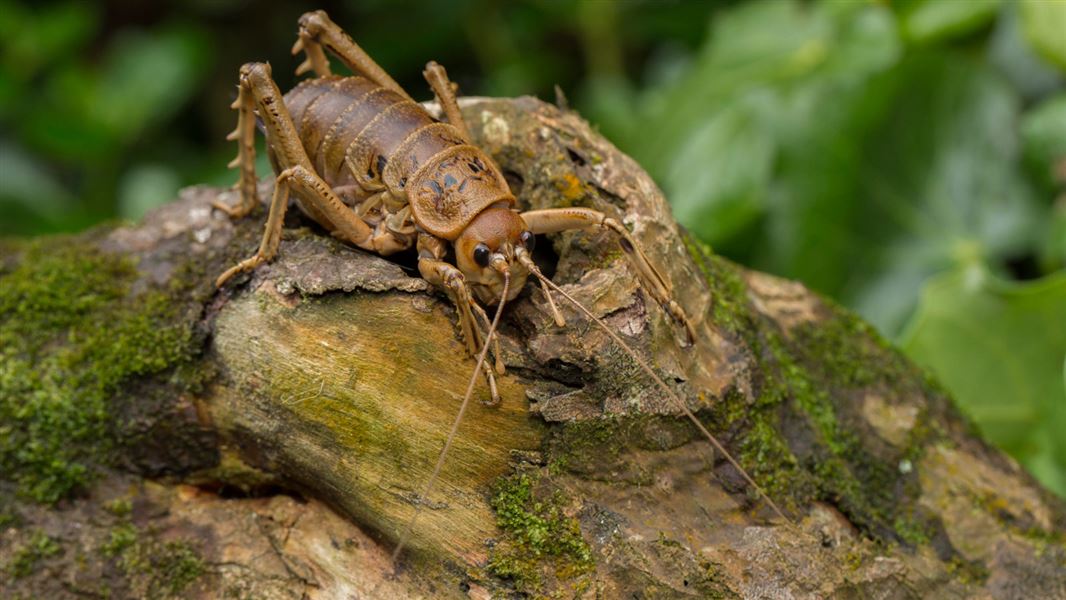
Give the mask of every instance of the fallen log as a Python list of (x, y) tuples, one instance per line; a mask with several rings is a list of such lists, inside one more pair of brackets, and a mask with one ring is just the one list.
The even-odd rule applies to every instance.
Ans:
[[(540, 290), (527, 290), (504, 312), (499, 407), (471, 406), (435, 490), (419, 503), (417, 496), (443, 445), (475, 362), (463, 352), (450, 303), (419, 279), (409, 256), (383, 259), (335, 242), (292, 213), (276, 260), (216, 291), (211, 282), (221, 270), (255, 250), (265, 214), (232, 222), (210, 205), (234, 200), (232, 191), (195, 187), (136, 225), (105, 228), (57, 244), (109, 260), (134, 260), (130, 285), (115, 300), (140, 306), (149, 292), (171, 301), (158, 322), (185, 333), (171, 338), (143, 338), (154, 344), (181, 344), (177, 358), (122, 372), (107, 398), (108, 453), (70, 456), (111, 474), (74, 487), (74, 495), (51, 507), (14, 499), (35, 473), (17, 460), (0, 492), (12, 524), (3, 531), (0, 564), (31, 563), (29, 569), (7, 568), (5, 587), (28, 596), (98, 593), (211, 597), (487, 597), (491, 594), (576, 597), (1061, 597), (1066, 595), (1066, 512), (1062, 503), (973, 431), (941, 388), (854, 315), (796, 283), (744, 269), (717, 256), (678, 227), (651, 178), (573, 113), (525, 97), (517, 100), (468, 99), (463, 110), (480, 144), (498, 160), (524, 207), (587, 205), (619, 217), (674, 286), (677, 299), (696, 324), (697, 342), (685, 348), (668, 316), (642, 294), (610, 236), (597, 232), (565, 233), (542, 241), (539, 258), (556, 280), (633, 345), (788, 515), (782, 521), (613, 342), (572, 307), (561, 305), (569, 326), (555, 327)], [(43, 252), (16, 243), (5, 247), (0, 275), (11, 285)], [(388, 558), (420, 504), (421, 514), (396, 573)], [(36, 432), (19, 416), (11, 430), (29, 442)]]

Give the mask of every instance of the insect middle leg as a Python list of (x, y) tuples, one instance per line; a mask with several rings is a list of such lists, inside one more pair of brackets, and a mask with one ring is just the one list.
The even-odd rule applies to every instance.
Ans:
[(690, 343), (695, 340), (695, 333), (691, 323), (680, 306), (672, 297), (672, 288), (649, 260), (625, 228), (616, 220), (598, 211), (591, 209), (577, 207), (536, 210), (520, 214), (534, 234), (554, 233), (568, 230), (585, 229), (597, 226), (607, 228), (618, 236), (620, 248), (630, 257), (642, 285), (673, 319), (683, 327)]
[[(240, 73), (240, 97), (250, 98), (266, 128), (268, 141), (282, 171), (277, 178), (266, 229), (258, 252), (251, 258), (240, 263), (220, 276), (216, 284), (220, 285), (236, 273), (251, 269), (273, 258), (279, 244), (281, 229), (290, 192), (295, 192), (310, 213), (320, 218), (336, 237), (359, 247), (380, 253), (387, 253), (405, 245), (405, 240), (397, 240), (395, 235), (386, 228), (373, 229), (344, 204), (324, 180), (315, 172), (299, 138), (280, 91), (272, 78), (269, 65), (262, 63), (249, 63), (242, 67)], [(247, 135), (254, 135), (254, 127)], [(254, 170), (250, 175), (254, 183)]]
[(456, 85), (450, 81), (444, 67), (434, 61), (428, 62), (423, 74), (436, 96), (448, 123), (459, 130), (460, 134), (469, 142), (471, 141), (470, 133), (459, 109), (456, 96)]

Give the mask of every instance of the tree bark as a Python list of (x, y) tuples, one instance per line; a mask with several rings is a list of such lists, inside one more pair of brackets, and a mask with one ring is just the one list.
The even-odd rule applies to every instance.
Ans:
[[(404, 533), (455, 415), (475, 363), (463, 350), (450, 303), (418, 277), (408, 257), (387, 260), (340, 244), (291, 213), (277, 260), (215, 292), (210, 283), (221, 270), (254, 251), (266, 212), (234, 223), (210, 206), (212, 201), (234, 202), (234, 192), (195, 187), (139, 224), (87, 235), (84, 243), (137, 258), (142, 278), (156, 286), (180, 276), (191, 282), (177, 299), (201, 335), (206, 385), (173, 388), (160, 404), (147, 404), (129, 385), (114, 401), (127, 474), (109, 473), (82, 497), (51, 508), (18, 502), (21, 524), (4, 532), (0, 563), (9, 563), (42, 531), (65, 549), (41, 558), (35, 572), (6, 582), (23, 595), (129, 594), (298, 598), (553, 596), (564, 597), (878, 597), (1011, 598), (1066, 597), (1064, 505), (974, 432), (941, 389), (855, 316), (793, 282), (744, 269), (714, 255), (679, 228), (651, 178), (570, 111), (525, 99), (466, 99), (462, 109), (480, 145), (500, 163), (524, 208), (587, 205), (619, 218), (663, 271), (699, 334), (695, 345), (684, 347), (670, 318), (641, 292), (610, 234), (596, 231), (555, 235), (539, 258), (551, 267), (553, 279), (624, 336), (789, 515), (792, 524), (780, 520), (610, 338), (565, 303), (566, 328), (554, 327), (541, 290), (531, 285), (505, 312), (500, 336), (508, 375), (500, 377), (501, 406), (471, 405), (435, 489), (425, 501), (396, 574), (387, 555)], [(180, 584), (125, 567), (134, 562), (168, 565), (180, 542), (194, 553), (200, 569)], [(133, 526), (139, 541), (107, 554), (117, 528)], [(122, 497), (131, 502), (131, 511), (112, 510)], [(488, 397), (481, 379), (475, 398)]]

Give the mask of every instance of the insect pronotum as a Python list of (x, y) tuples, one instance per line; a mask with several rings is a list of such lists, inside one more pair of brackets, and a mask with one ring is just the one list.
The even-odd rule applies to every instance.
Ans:
[[(472, 142), (456, 101), (456, 92), (443, 67), (431, 61), (423, 72), (441, 107), (445, 121), (434, 119), (321, 10), (302, 15), (293, 52), (307, 55), (296, 74), (315, 73), (283, 96), (273, 79), (268, 63), (248, 63), (240, 68), (238, 96), (232, 107), (239, 111), (238, 126), (226, 139), (239, 141), (239, 154), (230, 166), (240, 168), (238, 205), (215, 205), (235, 218), (246, 216), (258, 203), (254, 165), (254, 140), (257, 117), (265, 130), (269, 158), (276, 176), (268, 217), (258, 252), (217, 277), (218, 287), (239, 272), (251, 270), (276, 256), (290, 195), (295, 195), (300, 210), (343, 241), (383, 256), (416, 247), (420, 275), (449, 296), (457, 310), (462, 339), (477, 360), (457, 416), (431, 475), (425, 482), (419, 498), (429, 496), (455, 436), (479, 376), (484, 373), (493, 405), (500, 401), (493, 373), (505, 369), (497, 349), (494, 368), (484, 368), (504, 306), (520, 292), (530, 274), (540, 282), (557, 327), (566, 324), (552, 297), (557, 293), (605, 331), (688, 418), (715, 449), (731, 463), (782, 519), (789, 520), (676, 394), (632, 348), (587, 309), (543, 274), (531, 258), (536, 235), (601, 226), (615, 234), (644, 290), (663, 307), (691, 343), (695, 332), (680, 305), (672, 299), (671, 288), (618, 221), (589, 208), (557, 208), (519, 212), (513, 195), (495, 162)], [(355, 73), (350, 78), (331, 75), (327, 50)], [(418, 504), (407, 526), (407, 535), (413, 530), (421, 510)], [(394, 564), (406, 542), (404, 535), (393, 551)], [(492, 321), (479, 303), (496, 307)], [(454, 251), (456, 265), (444, 261), (450, 246)]]

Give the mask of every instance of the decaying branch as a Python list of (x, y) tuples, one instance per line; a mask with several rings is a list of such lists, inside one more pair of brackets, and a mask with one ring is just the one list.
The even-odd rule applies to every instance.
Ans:
[[(530, 287), (503, 316), (501, 407), (473, 406), (395, 575), (387, 554), (402, 534), (452, 421), (473, 365), (458, 337), (451, 305), (427, 286), (401, 257), (393, 262), (344, 246), (292, 216), (277, 260), (215, 293), (210, 283), (222, 268), (254, 247), (263, 214), (233, 223), (209, 206), (234, 192), (195, 187), (141, 223), (86, 238), (109, 252), (136, 256), (145, 280), (192, 279), (180, 299), (202, 335), (206, 385), (166, 396), (167, 410), (137, 408), (140, 396), (120, 393), (115, 405), (138, 419), (117, 419), (116, 429), (137, 429), (124, 449), (126, 469), (165, 478), (150, 481), (110, 474), (83, 497), (51, 509), (20, 504), (21, 525), (5, 531), (0, 561), (12, 559), (41, 530), (69, 549), (40, 558), (37, 572), (10, 581), (18, 589), (81, 595), (104, 584), (131, 594), (150, 588), (178, 595), (272, 597), (457, 597), (520, 593), (566, 597), (1063, 597), (1066, 593), (1064, 507), (1008, 459), (976, 438), (939, 388), (856, 318), (798, 284), (743, 269), (715, 256), (679, 229), (650, 177), (573, 114), (525, 97), (517, 100), (467, 100), (463, 111), (481, 145), (499, 161), (521, 202), (532, 209), (564, 204), (591, 206), (620, 218), (674, 285), (678, 301), (695, 322), (699, 341), (683, 348), (668, 315), (643, 296), (610, 236), (595, 232), (560, 234), (540, 258), (558, 282), (629, 339), (796, 523), (782, 523), (608, 337), (562, 303), (568, 327), (555, 327), (541, 290)], [(174, 589), (123, 572), (126, 556), (162, 557), (177, 539), (195, 551), (200, 570)], [(101, 553), (121, 526), (132, 526), (144, 539), (116, 551)], [(125, 497), (133, 506), (128, 515), (105, 509)], [(95, 556), (88, 572), (75, 566), (78, 553)], [(79, 518), (92, 523), (76, 536), (69, 526)]]

